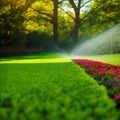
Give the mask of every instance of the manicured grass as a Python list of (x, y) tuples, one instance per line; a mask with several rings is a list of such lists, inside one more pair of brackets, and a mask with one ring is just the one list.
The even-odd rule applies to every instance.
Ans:
[(51, 63), (66, 62), (70, 62), (71, 60), (67, 58), (64, 57), (66, 56), (65, 53), (51, 52), (42, 52), (44, 53), (31, 54), (33, 55), (20, 56), (6, 57), (1, 57), (0, 60), (0, 64), (7, 63)]
[(52, 53), (54, 52), (49, 53), (45, 52), (47, 53), (33, 54), (34, 55), (20, 56), (8, 57), (0, 58), (0, 119), (3, 120), (40, 120), (38, 119), (45, 120), (94, 120), (98, 119), (103, 120), (118, 120), (118, 114), (115, 108), (115, 104), (107, 95), (106, 89), (102, 86), (99, 86), (97, 82), (85, 73), (83, 69), (78, 66), (69, 59), (63, 57), (67, 55), (59, 53)]
[(98, 85), (96, 81), (91, 78), (78, 66), (72, 62), (68, 62), (66, 63), (57, 63), (31, 64), (0, 64), (0, 119), (3, 120), (60, 120), (98, 120), (96, 119), (103, 120), (117, 120), (118, 114), (115, 109), (115, 105), (112, 100), (108, 98), (107, 93), (104, 87)]
[(51, 59), (55, 58), (59, 58), (64, 57), (64, 54), (66, 53), (52, 52), (42, 52), (40, 53), (33, 54), (29, 55), (19, 56), (12, 56), (4, 57), (0, 57), (0, 61), (4, 61), (15, 60), (20, 60), (27, 59), (25, 60), (30, 59), (47, 59), (45, 58), (49, 59), (53, 58)]
[[(56, 61), (60, 62), (58, 61), (62, 61), (66, 60), (65, 61), (69, 58), (69, 54), (65, 53), (55, 52), (44, 52), (42, 53), (38, 53), (29, 55), (21, 56), (5, 57), (0, 57), (0, 61), (12, 61), (10, 62), (3, 62), (6, 63), (16, 63), (16, 62), (20, 63), (24, 62), (22, 63), (33, 63), (31, 62), (36, 63), (34, 62), (39, 63), (43, 63), (43, 61), (49, 62), (48, 61), (52, 62), (52, 61), (54, 62)], [(85, 56), (81, 56), (78, 58), (93, 60), (99, 61), (112, 64), (120, 65), (120, 54), (109, 54), (105, 55), (101, 55)], [(18, 60), (20, 61), (15, 61)], [(49, 60), (50, 59), (52, 60)]]
[(83, 56), (79, 58), (83, 58), (91, 60), (95, 60), (107, 63), (113, 64), (120, 65), (120, 54), (109, 54), (105, 55), (101, 55), (87, 56)]
[(71, 60), (70, 59), (60, 58), (52, 58), (54, 59), (50, 58), (52, 59), (29, 59), (17, 60), (19, 59), (15, 60), (4, 61), (0, 61), (0, 64), (11, 63), (57, 63), (66, 62), (70, 62)]

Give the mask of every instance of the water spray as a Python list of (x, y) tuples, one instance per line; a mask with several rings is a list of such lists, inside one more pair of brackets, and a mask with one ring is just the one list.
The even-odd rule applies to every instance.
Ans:
[[(72, 51), (71, 56), (71, 58), (79, 58), (81, 56), (85, 57), (83, 56), (88, 55), (92, 55), (97, 54), (98, 51), (102, 51), (104, 49), (108, 50), (111, 49), (109, 48), (113, 46), (113, 40), (116, 39), (116, 40), (120, 45), (120, 24), (117, 25), (108, 30), (103, 33), (102, 33), (97, 36), (93, 38), (88, 40), (81, 44), (79, 44), (75, 47), (74, 48)], [(109, 52), (111, 51), (107, 51)]]

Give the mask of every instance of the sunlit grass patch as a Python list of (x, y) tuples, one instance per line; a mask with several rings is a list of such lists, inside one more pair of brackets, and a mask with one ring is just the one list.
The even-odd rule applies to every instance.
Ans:
[[(69, 53), (61, 52), (62, 53), (58, 52), (44, 52), (42, 53), (38, 53), (29, 55), (19, 56), (4, 57), (0, 57), (0, 64), (5, 63), (54, 63), (65, 62), (69, 62), (70, 60), (70, 56), (71, 58), (71, 59), (74, 58), (69, 55)], [(76, 56), (79, 58), (93, 60), (99, 61), (112, 64), (120, 65), (120, 54), (108, 54), (104, 55), (97, 55), (81, 56)]]
[(72, 61), (70, 59), (62, 58), (55, 58), (51, 59), (30, 59), (16, 60), (2, 61), (0, 61), (0, 64), (9, 63), (57, 63), (68, 62)]

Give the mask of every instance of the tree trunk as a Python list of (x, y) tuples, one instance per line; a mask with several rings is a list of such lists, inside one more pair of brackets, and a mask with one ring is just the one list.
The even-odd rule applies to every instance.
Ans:
[(58, 0), (54, 0), (54, 4), (53, 15), (53, 28), (54, 42), (57, 43), (58, 41)]
[(73, 31), (73, 41), (75, 45), (78, 41), (79, 32), (80, 24), (80, 16), (79, 18), (80, 14), (80, 10), (81, 2), (83, 0), (78, 0), (78, 1), (77, 5), (76, 5), (74, 0), (69, 0), (70, 3), (74, 10), (75, 14), (74, 25), (75, 23)]
[(76, 44), (78, 42), (79, 30), (80, 25), (78, 24), (80, 24), (79, 11), (77, 11), (75, 15), (76, 15), (75, 22), (74, 31), (73, 29), (73, 34), (74, 44)]

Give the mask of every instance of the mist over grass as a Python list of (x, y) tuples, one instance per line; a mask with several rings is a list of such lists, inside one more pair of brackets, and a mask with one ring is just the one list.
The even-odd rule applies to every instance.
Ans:
[(103, 55), (94, 55), (82, 56), (76, 57), (74, 58), (82, 59), (86, 59), (91, 60), (100, 61), (106, 63), (118, 65), (120, 65), (120, 54), (105, 54)]
[(21, 62), (28, 63), (45, 63), (49, 62), (47, 63), (63, 62), (68, 62), (75, 58), (89, 59), (103, 62), (113, 64), (120, 65), (120, 54), (111, 54), (95, 55), (83, 55), (75, 56), (71, 56), (71, 52), (67, 52), (63, 51), (65, 52), (45, 52), (28, 55), (20, 56), (5, 57), (1, 57), (0, 59), (0, 63), (23, 63)]
[(108, 30), (107, 30), (104, 32), (93, 38), (86, 41), (81, 44), (77, 43), (79, 44), (75, 46), (71, 54), (71, 56), (89, 55), (101, 54), (116, 53), (120, 53), (120, 24), (119, 24), (115, 26)]

